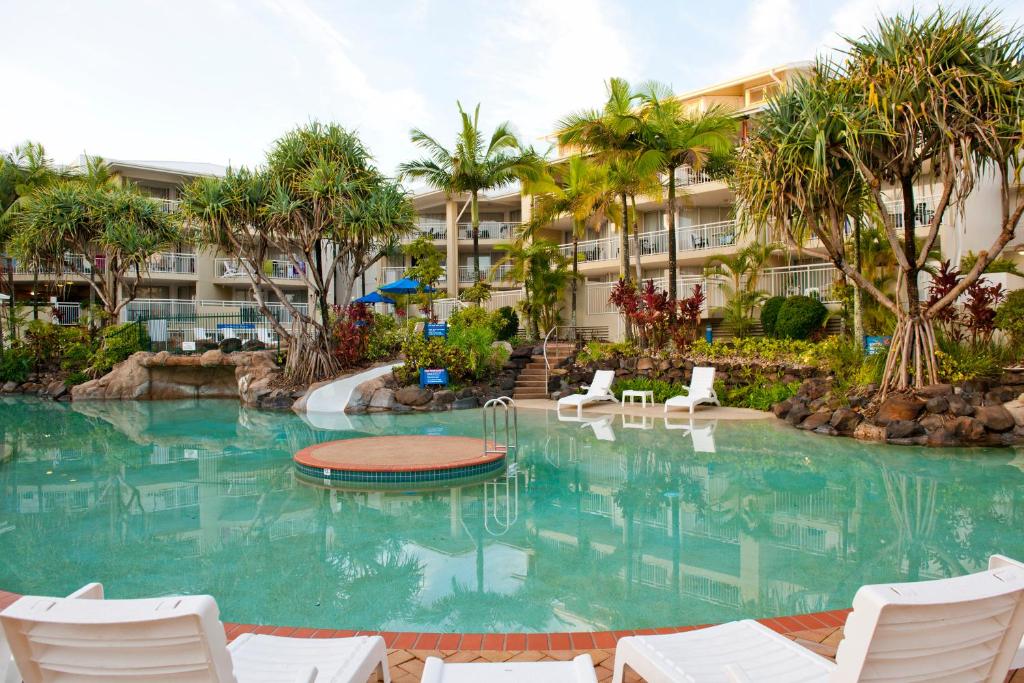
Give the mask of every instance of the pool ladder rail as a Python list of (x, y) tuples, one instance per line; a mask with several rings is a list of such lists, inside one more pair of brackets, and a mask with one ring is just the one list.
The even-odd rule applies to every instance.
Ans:
[(491, 399), (484, 404), (482, 413), (483, 425), (483, 456), (498, 454), (503, 454), (514, 457), (518, 448), (518, 420), (516, 404), (512, 398), (503, 396)]

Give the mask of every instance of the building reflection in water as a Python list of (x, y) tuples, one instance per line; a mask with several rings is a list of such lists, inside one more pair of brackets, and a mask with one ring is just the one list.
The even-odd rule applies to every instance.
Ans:
[[(853, 441), (827, 440), (762, 424), (724, 424), (674, 417), (656, 428), (615, 433), (611, 416), (565, 424), (549, 414), (520, 414), (520, 454), (504, 474), (492, 480), (455, 488), (420, 491), (331, 490), (302, 483), (294, 475), (289, 455), (305, 445), (345, 435), (313, 427), (294, 416), (244, 411), (230, 405), (32, 405), (6, 403), (0, 417), (0, 586), (17, 591), (62, 594), (91, 579), (106, 582), (112, 594), (125, 596), (206, 592), (216, 595), (227, 619), (250, 622), (355, 628), (485, 631), (604, 629), (694, 623), (845, 607), (862, 583), (947, 576), (979, 569), (993, 551), (1023, 557), (1024, 473), (1010, 451), (973, 451), (963, 455), (862, 446)], [(472, 433), (451, 416), (404, 423), (407, 429)], [(342, 427), (362, 434), (392, 432), (402, 421), (353, 418)]]

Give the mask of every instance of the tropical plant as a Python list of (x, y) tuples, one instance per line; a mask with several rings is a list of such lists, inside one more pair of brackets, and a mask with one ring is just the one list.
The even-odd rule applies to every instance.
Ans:
[(1007, 295), (1005, 301), (998, 307), (994, 321), (996, 327), (1008, 335), (1012, 344), (1018, 351), (1024, 348), (1024, 290), (1014, 290)]
[(691, 294), (678, 302), (678, 314), (674, 326), (670, 325), (673, 329), (673, 339), (677, 350), (686, 350), (699, 336), (703, 309), (707, 298), (700, 283), (694, 285)]
[[(336, 375), (339, 368), (329, 329), (331, 299), (349, 301), (354, 283), (372, 264), (394, 250), (402, 237), (415, 231), (415, 213), (404, 189), (380, 174), (358, 136), (336, 124), (312, 123), (287, 133), (272, 145), (265, 168), (231, 170), (222, 178), (202, 177), (184, 188), (179, 208), (189, 223), (197, 228), (198, 242), (234, 255), (249, 278), (254, 301), (288, 345), (285, 372), (293, 381), (306, 384)], [(272, 252), (283, 254), (301, 275), (311, 294), (315, 309), (309, 313), (296, 309), (277, 283), (258, 267)], [(266, 306), (266, 292), (272, 292), (289, 313), (295, 324), (284, 327)]]
[(731, 113), (716, 105), (696, 114), (688, 112), (669, 87), (651, 81), (640, 88), (639, 96), (643, 105), (641, 138), (645, 147), (660, 152), (667, 183), (667, 190), (669, 278), (668, 296), (671, 301), (677, 300), (676, 283), (678, 270), (676, 239), (677, 197), (677, 170), (685, 165), (699, 171), (712, 156), (720, 162), (731, 155), (738, 123)]
[(457, 102), (461, 125), (454, 147), (450, 150), (422, 130), (414, 128), (411, 133), (412, 142), (427, 153), (426, 157), (399, 165), (399, 174), (402, 179), (422, 180), (435, 189), (441, 190), (453, 198), (463, 193), (469, 193), (473, 249), (474, 281), (481, 281), (479, 238), (479, 192), (507, 187), (519, 180), (539, 177), (543, 170), (542, 156), (520, 142), (508, 122), (499, 123), (488, 139), (479, 127), (479, 103), (471, 115)]
[(727, 303), (716, 309), (735, 336), (746, 337), (754, 326), (754, 312), (767, 296), (758, 289), (759, 276), (772, 257), (783, 250), (782, 246), (775, 243), (763, 244), (754, 242), (732, 255), (718, 255), (710, 257), (705, 263), (705, 276), (719, 279)]
[(532, 338), (540, 338), (542, 329), (546, 332), (559, 324), (564, 290), (571, 277), (568, 258), (563, 254), (557, 244), (548, 240), (539, 239), (529, 242), (518, 240), (509, 244), (498, 245), (494, 248), (506, 254), (495, 264), (495, 269), (505, 265), (511, 265), (505, 279), (522, 284), (525, 295), (518, 305), (527, 322)]
[(432, 291), (440, 280), (445, 274), (445, 268), (442, 262), (441, 252), (435, 247), (430, 236), (423, 234), (403, 247), (403, 252), (410, 257), (412, 264), (405, 272), (405, 276), (411, 278), (419, 283), (421, 297), (426, 297), (425, 306), (428, 316), (433, 320), (433, 295)]
[[(915, 13), (880, 19), (877, 26), (860, 38), (850, 39), (842, 61), (819, 61), (809, 75), (771, 101), (738, 161), (735, 183), (743, 213), (752, 224), (774, 224), (801, 235), (815, 234), (836, 266), (897, 318), (882, 388), (882, 392), (935, 382), (940, 374), (935, 355), (934, 319), (974, 283), (1012, 238), (1024, 210), (1024, 202), (1012, 188), (1024, 165), (1020, 151), (1024, 136), (1020, 123), (1024, 106), (1019, 87), (1024, 34), (1018, 27), (1005, 27), (991, 10), (938, 10), (924, 17)], [(1001, 197), (998, 235), (957, 285), (937, 301), (923, 306), (918, 292), (918, 274), (924, 267), (949, 209), (963, 206), (983, 169), (990, 173)], [(893, 297), (878, 289), (849, 262), (842, 246), (849, 205), (866, 194), (875, 206), (889, 246), (897, 260), (898, 292)], [(928, 175), (942, 188), (921, 244), (914, 238), (918, 218), (914, 187)], [(899, 190), (900, 224), (888, 210), (884, 188)]]
[[(1020, 277), (1024, 277), (1024, 271), (1021, 271), (1016, 262), (1010, 256), (994, 258), (984, 270), (984, 273), (1007, 273)], [(969, 252), (961, 258), (959, 269), (962, 272), (968, 272), (972, 270), (979, 256), (972, 251)]]
[(774, 327), (775, 336), (785, 339), (808, 339), (817, 331), (821, 329), (828, 316), (827, 308), (818, 300), (808, 296), (799, 295), (786, 298), (779, 308)]
[(347, 307), (333, 306), (331, 319), (333, 351), (340, 367), (344, 369), (355, 367), (365, 362), (368, 353), (371, 328), (374, 322), (374, 315), (372, 309), (365, 303), (350, 303)]
[(769, 337), (774, 337), (778, 336), (776, 332), (776, 324), (779, 311), (786, 299), (784, 296), (774, 296), (765, 300), (761, 306), (760, 319), (764, 334)]
[(519, 317), (511, 306), (502, 306), (493, 312), (491, 319), (491, 326), (495, 334), (496, 339), (502, 341), (508, 341), (517, 335), (519, 326)]

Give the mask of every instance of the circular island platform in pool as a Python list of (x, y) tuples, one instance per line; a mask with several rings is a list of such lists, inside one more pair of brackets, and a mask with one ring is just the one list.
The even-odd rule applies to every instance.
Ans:
[(381, 484), (431, 484), (476, 478), (499, 471), (505, 466), (505, 452), (485, 452), (484, 440), (470, 437), (426, 435), (396, 435), (337, 440), (309, 446), (296, 453), (293, 458), (299, 472), (304, 476), (330, 483)]

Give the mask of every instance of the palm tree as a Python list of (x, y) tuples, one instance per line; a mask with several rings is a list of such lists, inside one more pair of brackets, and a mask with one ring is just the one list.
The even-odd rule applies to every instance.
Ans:
[[(602, 109), (582, 110), (569, 115), (558, 123), (557, 139), (561, 145), (575, 148), (582, 153), (596, 155), (598, 159), (611, 165), (627, 155), (633, 155), (643, 151), (641, 137), (642, 120), (636, 107), (638, 96), (632, 91), (629, 82), (620, 78), (611, 78), (606, 85), (608, 97)], [(619, 165), (618, 182), (614, 183), (620, 200), (621, 219), (620, 223), (620, 241), (621, 275), (626, 281), (631, 281), (629, 270), (629, 200), (630, 182), (625, 182), (629, 176), (626, 167)]]
[(448, 150), (434, 138), (418, 128), (411, 131), (411, 141), (427, 153), (427, 157), (403, 163), (399, 167), (399, 178), (423, 180), (430, 186), (454, 197), (468, 191), (470, 199), (474, 271), (474, 281), (481, 281), (479, 239), (479, 192), (506, 187), (521, 179), (538, 177), (543, 169), (541, 158), (535, 151), (521, 144), (508, 122), (502, 122), (496, 127), (488, 140), (479, 128), (479, 103), (470, 116), (457, 101), (461, 124), (454, 149)]
[(781, 245), (773, 243), (764, 245), (754, 242), (733, 255), (719, 255), (710, 257), (705, 263), (705, 275), (725, 278), (730, 281), (722, 286), (726, 289), (726, 305), (718, 309), (724, 320), (738, 337), (745, 336), (753, 326), (753, 311), (765, 298), (765, 294), (757, 288), (761, 272), (773, 256), (785, 250)]
[(566, 282), (570, 277), (568, 261), (556, 243), (546, 240), (528, 241), (524, 239), (519, 239), (509, 244), (499, 245), (495, 248), (506, 253), (491, 269), (495, 272), (501, 267), (509, 263), (510, 271), (504, 278), (523, 284), (525, 296), (520, 306), (528, 321), (530, 332), (534, 338), (539, 338), (541, 326), (546, 331), (558, 324), (559, 311)]
[[(619, 154), (609, 163), (609, 181), (613, 189), (618, 192), (624, 201), (629, 200), (628, 210), (623, 211), (624, 221), (632, 223), (634, 263), (637, 283), (641, 282), (643, 278), (636, 197), (647, 196), (659, 201), (662, 188), (658, 175), (663, 163), (662, 153), (652, 150), (625, 152)], [(624, 237), (629, 231), (624, 230)], [(628, 258), (626, 266), (628, 272)]]
[(602, 219), (613, 207), (613, 193), (609, 183), (608, 166), (577, 155), (553, 170), (558, 180), (546, 174), (545, 179), (529, 188), (535, 197), (531, 220), (525, 228), (525, 234), (530, 237), (539, 229), (564, 216), (569, 216), (572, 226), (571, 326), (575, 335), (576, 322), (578, 271), (578, 242), (585, 237), (588, 227), (599, 225)]
[[(640, 93), (644, 108), (644, 142), (647, 147), (662, 153), (668, 186), (668, 210), (669, 298), (673, 301), (677, 300), (676, 206), (676, 170), (684, 165), (688, 165), (698, 170), (711, 155), (723, 155), (731, 152), (737, 127), (736, 119), (722, 107), (714, 106), (703, 112), (691, 115), (684, 110), (669, 88), (655, 81), (642, 86)], [(670, 318), (674, 321), (676, 312), (674, 305), (670, 312)]]

